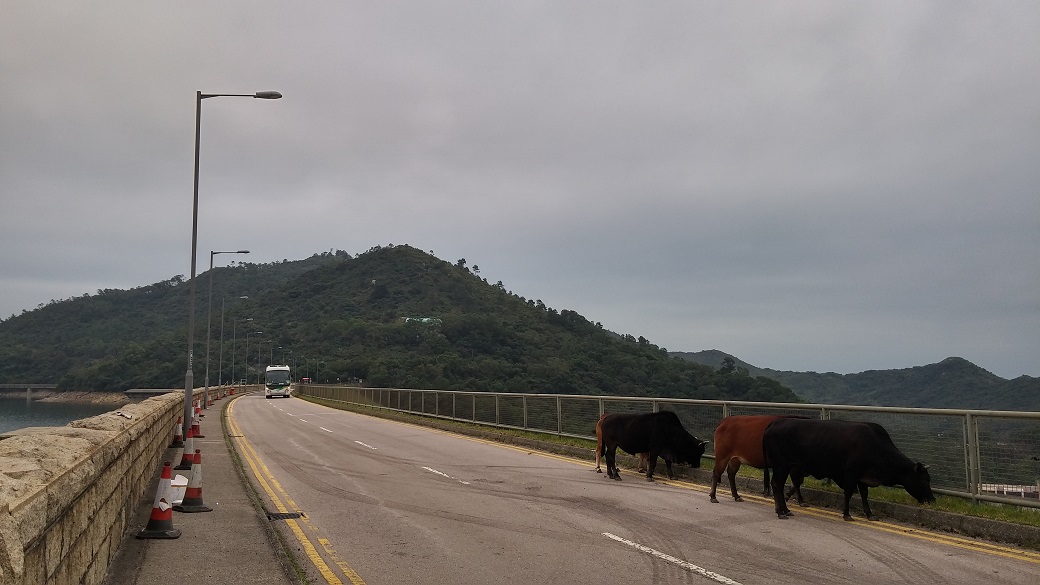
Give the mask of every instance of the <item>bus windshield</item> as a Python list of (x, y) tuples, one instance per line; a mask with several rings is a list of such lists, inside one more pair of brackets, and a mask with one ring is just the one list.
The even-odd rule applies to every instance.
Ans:
[(290, 372), (283, 370), (275, 370), (266, 372), (266, 384), (269, 386), (281, 386), (288, 385), (290, 381)]

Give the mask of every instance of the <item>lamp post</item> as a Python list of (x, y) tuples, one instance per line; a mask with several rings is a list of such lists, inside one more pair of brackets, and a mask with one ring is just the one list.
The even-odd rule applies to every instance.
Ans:
[(195, 314), (195, 283), (197, 259), (198, 194), (199, 172), (199, 154), (201, 119), (201, 104), (203, 99), (215, 97), (250, 97), (262, 99), (278, 99), (283, 96), (277, 91), (263, 91), (252, 94), (205, 94), (197, 90), (196, 101), (195, 146), (194, 169), (194, 187), (192, 233), (191, 266), (189, 290), (188, 356), (188, 362), (185, 376), (184, 411), (182, 426), (183, 436), (187, 437), (191, 427), (192, 413), (193, 383), (193, 357)]
[(191, 426), (191, 393), (194, 388), (194, 376), (191, 370), (191, 363), (194, 359), (194, 277), (196, 277), (196, 257), (199, 241), (199, 139), (202, 128), (202, 101), (207, 98), (233, 97), (252, 98), (258, 98), (264, 100), (277, 100), (283, 96), (277, 92), (258, 92), (254, 94), (205, 94), (196, 91), (196, 167), (194, 167), (194, 198), (191, 205), (191, 277), (188, 281), (188, 370), (184, 373), (184, 414), (182, 431), (186, 437)]
[[(236, 251), (210, 251), (210, 260), (208, 283), (207, 331), (205, 360), (206, 366), (204, 395), (203, 400), (203, 409), (207, 409), (209, 400), (209, 362), (211, 335), (212, 294), (213, 278), (213, 268), (214, 256), (218, 254), (248, 254), (250, 250), (240, 250)], [(223, 314), (223, 301), (222, 303), (222, 316)]]
[[(224, 338), (224, 315), (225, 297), (222, 296), (221, 322), (220, 345), (218, 363), (218, 386), (222, 386), (222, 377), (223, 369), (222, 362)], [(234, 351), (235, 347), (234, 343), (235, 339), (234, 337), (235, 329), (233, 325), (232, 365), (232, 379), (233, 381), (234, 365)], [(240, 299), (248, 299), (248, 296), (242, 295), (244, 296), (237, 297)]]
[[(237, 319), (233, 323), (233, 334), (232, 357), (232, 376), (231, 374), (232, 383), (236, 383), (235, 372), (235, 365), (237, 354), (236, 350), (237, 348), (236, 342), (235, 333), (237, 326)], [(252, 318), (247, 318), (246, 322), (252, 321)], [(246, 347), (246, 356), (248, 356), (248, 347)], [(248, 342), (248, 331), (247, 333), (247, 344)]]
[[(267, 342), (271, 342), (268, 340), (257, 340), (257, 347), (258, 357), (257, 362), (258, 366), (257, 383), (258, 387), (260, 385), (261, 377), (261, 371), (260, 367), (261, 361), (261, 344)], [(261, 331), (256, 333), (262, 333)]]
[[(247, 332), (246, 337), (245, 355), (244, 362), (244, 378), (248, 386), (249, 381), (248, 368), (248, 363), (249, 351), (248, 349), (249, 335), (258, 335), (264, 333), (261, 331), (257, 331), (253, 332)], [(249, 319), (250, 321), (253, 319)]]

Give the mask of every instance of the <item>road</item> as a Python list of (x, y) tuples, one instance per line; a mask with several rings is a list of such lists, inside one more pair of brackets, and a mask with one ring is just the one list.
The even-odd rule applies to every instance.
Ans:
[(795, 518), (778, 521), (768, 500), (747, 496), (743, 502), (708, 503), (707, 486), (665, 481), (649, 483), (633, 473), (616, 483), (593, 471), (590, 462), (503, 445), (333, 409), (294, 398), (269, 400), (247, 395), (236, 400), (229, 410), (229, 427), (270, 510), (304, 513), (300, 519), (277, 520), (316, 582), (367, 584), (447, 583), (496, 584), (519, 579), (526, 583), (773, 583), (1029, 583), (1040, 583), (1040, 554), (917, 530), (885, 522), (841, 521), (840, 513), (819, 509), (795, 509)]

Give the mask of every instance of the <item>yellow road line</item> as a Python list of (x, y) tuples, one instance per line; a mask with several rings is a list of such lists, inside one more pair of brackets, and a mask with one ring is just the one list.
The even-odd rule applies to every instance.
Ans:
[[(288, 518), (286, 524), (299, 541), (307, 557), (329, 585), (343, 585), (342, 581), (325, 561), (314, 544), (304, 531), (301, 524), (315, 534), (315, 538), (327, 555), (353, 585), (365, 585), (365, 581), (344, 561), (340, 558), (327, 539), (321, 536), (319, 530), (310, 523), (306, 516), (302, 516), (299, 520)], [(233, 402), (227, 406), (227, 417), (229, 430), (240, 448), (240, 452), (278, 512), (284, 513), (299, 511), (298, 507), (267, 467), (236, 424), (232, 416), (235, 403)]]

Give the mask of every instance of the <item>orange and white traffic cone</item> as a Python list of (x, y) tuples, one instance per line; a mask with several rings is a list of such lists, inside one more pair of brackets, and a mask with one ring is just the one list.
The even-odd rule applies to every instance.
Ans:
[(201, 455), (200, 450), (195, 450), (190, 479), (181, 504), (173, 506), (173, 510), (186, 513), (203, 512), (208, 512), (213, 510), (204, 504), (202, 496), (202, 476)]
[(192, 435), (196, 438), (206, 438), (201, 432), (200, 425), (200, 408), (196, 407), (194, 416), (192, 420), (191, 429)]
[(181, 462), (173, 469), (182, 470), (187, 470), (191, 469), (193, 462), (193, 438), (194, 434), (191, 427), (189, 428), (187, 436), (184, 440), (184, 445)]
[(149, 520), (145, 528), (136, 535), (136, 539), (176, 539), (181, 535), (181, 531), (173, 527), (172, 516), (172, 510), (168, 500), (171, 487), (172, 472), (169, 462), (165, 462), (163, 468)]
[(174, 434), (173, 439), (169, 447), (172, 448), (180, 448), (184, 446), (183, 440), (182, 421), (182, 417), (178, 417), (177, 423), (174, 428)]

